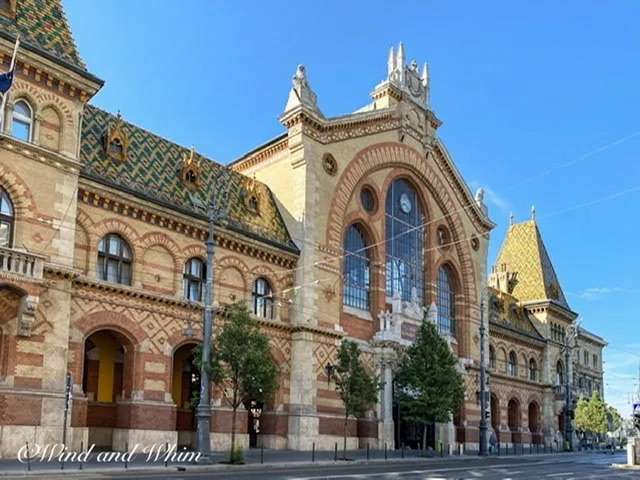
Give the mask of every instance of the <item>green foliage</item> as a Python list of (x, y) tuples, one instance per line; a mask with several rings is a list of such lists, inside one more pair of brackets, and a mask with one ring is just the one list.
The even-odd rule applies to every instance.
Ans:
[(463, 379), (457, 368), (457, 360), (449, 348), (448, 344), (438, 333), (435, 325), (429, 321), (423, 321), (415, 342), (407, 350), (400, 363), (400, 367), (396, 375), (397, 398), (404, 418), (416, 422), (426, 424), (434, 422), (448, 422), (450, 418), (460, 407), (464, 399), (464, 386)]
[(357, 343), (347, 340), (343, 340), (338, 353), (338, 362), (335, 368), (334, 378), (337, 392), (344, 404), (345, 412), (343, 450), (346, 450), (347, 423), (349, 416), (361, 417), (376, 403), (378, 387), (377, 381), (365, 368), (360, 358), (360, 350)]
[(606, 433), (608, 429), (608, 410), (606, 405), (597, 392), (593, 392), (592, 398), (582, 398), (578, 403), (575, 413), (575, 422), (577, 430), (594, 433)]
[[(221, 386), (226, 400), (232, 409), (232, 436), (230, 458), (233, 464), (233, 458), (237, 453), (235, 446), (237, 408), (251, 400), (267, 402), (278, 387), (278, 370), (271, 356), (268, 338), (260, 331), (259, 324), (252, 316), (244, 302), (237, 302), (228, 307), (225, 321), (221, 330), (215, 339), (212, 351), (211, 360), (206, 368), (214, 384)], [(196, 351), (194, 362), (199, 369), (202, 350)]]
[(232, 449), (231, 452), (230, 456), (229, 463), (234, 464), (244, 464), (244, 457), (242, 448), (238, 446)]
[(377, 402), (377, 383), (374, 377), (368, 373), (360, 359), (360, 349), (356, 343), (345, 339), (342, 343), (338, 353), (338, 363), (335, 367), (335, 372), (334, 376), (337, 392), (344, 404), (347, 417), (352, 416), (359, 417), (363, 416), (369, 408)]
[(609, 431), (614, 432), (618, 430), (622, 427), (622, 418), (620, 414), (616, 408), (610, 405), (607, 405), (607, 414)]

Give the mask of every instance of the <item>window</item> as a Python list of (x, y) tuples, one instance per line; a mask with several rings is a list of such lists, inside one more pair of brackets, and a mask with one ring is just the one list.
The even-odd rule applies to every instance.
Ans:
[(495, 350), (493, 346), (489, 346), (489, 368), (494, 369), (496, 368), (496, 357)]
[(198, 302), (202, 301), (203, 289), (206, 279), (206, 272), (204, 262), (198, 258), (190, 258), (185, 264), (183, 276), (184, 298), (190, 301)]
[(0, 247), (10, 247), (13, 239), (14, 217), (14, 211), (12, 203), (6, 191), (0, 187)]
[(507, 368), (507, 374), (511, 376), (517, 376), (517, 358), (515, 352), (511, 351), (509, 354)]
[(583, 353), (583, 357), (584, 361), (583, 363), (588, 366), (589, 360), (589, 355), (587, 351), (584, 351)]
[(365, 310), (369, 310), (370, 306), (370, 256), (367, 247), (364, 233), (359, 225), (355, 224), (350, 226), (346, 232), (344, 249), (345, 253), (343, 270), (343, 304), (355, 308)]
[(12, 136), (26, 142), (32, 142), (32, 131), (33, 117), (32, 110), (28, 103), (24, 100), (19, 100), (14, 105), (11, 130)]
[(529, 360), (529, 380), (532, 381), (537, 381), (537, 364), (536, 362), (533, 358)]
[(363, 186), (361, 190), (360, 195), (360, 200), (363, 208), (366, 212), (370, 213), (374, 213), (376, 209), (376, 200), (375, 195), (371, 188), (367, 186)]
[(273, 298), (271, 286), (267, 280), (263, 278), (259, 278), (254, 282), (253, 301), (253, 310), (254, 314), (260, 317), (270, 319), (273, 317)]
[(397, 295), (403, 300), (416, 302), (422, 304), (423, 292), (423, 257), (424, 223), (422, 208), (417, 193), (405, 179), (398, 179), (392, 183), (387, 193), (386, 202), (386, 224), (385, 228), (386, 242), (386, 294), (390, 297)]
[(596, 368), (597, 368), (598, 364), (598, 356), (595, 354), (593, 354), (592, 359), (593, 363), (593, 367)]
[(564, 378), (563, 365), (561, 361), (558, 361), (556, 367), (556, 385), (563, 385), (564, 383)]
[(437, 307), (438, 317), (438, 328), (441, 333), (446, 333), (451, 335), (455, 335), (455, 294), (447, 267), (440, 267), (438, 271)]
[(132, 260), (131, 251), (128, 245), (120, 235), (112, 233), (105, 236), (100, 242), (98, 248), (98, 278), (105, 281), (127, 285), (131, 285), (131, 270)]

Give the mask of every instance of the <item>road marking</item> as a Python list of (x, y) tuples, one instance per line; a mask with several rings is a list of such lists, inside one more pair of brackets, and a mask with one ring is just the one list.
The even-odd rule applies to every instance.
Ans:
[(574, 472), (561, 472), (563, 473), (559, 473), (547, 474), (546, 477), (553, 478), (551, 477), (556, 477), (565, 476), (574, 475)]

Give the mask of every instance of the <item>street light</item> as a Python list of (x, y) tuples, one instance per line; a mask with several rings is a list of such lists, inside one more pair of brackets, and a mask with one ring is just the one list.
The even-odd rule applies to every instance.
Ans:
[(569, 325), (564, 341), (565, 369), (565, 402), (564, 417), (565, 443), (569, 451), (573, 451), (573, 443), (572, 432), (571, 415), (572, 405), (569, 375), (569, 367), (571, 359), (571, 351), (575, 337), (577, 334), (577, 326)]
[(481, 301), (480, 324), (480, 392), (481, 416), (479, 426), (479, 456), (487, 456), (487, 418), (486, 391), (485, 378), (486, 374), (485, 367), (485, 352), (484, 339), (485, 335), (484, 316), (484, 300)]

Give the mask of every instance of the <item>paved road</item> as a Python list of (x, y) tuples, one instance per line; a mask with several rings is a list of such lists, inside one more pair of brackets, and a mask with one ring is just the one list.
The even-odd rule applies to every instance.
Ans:
[(168, 480), (240, 479), (255, 480), (285, 479), (290, 480), (354, 480), (358, 479), (447, 480), (511, 480), (523, 480), (640, 479), (640, 471), (618, 470), (611, 467), (611, 463), (622, 463), (626, 460), (623, 454), (611, 455), (596, 453), (594, 454), (562, 455), (539, 457), (523, 457), (479, 459), (475, 458), (409, 461), (389, 463), (319, 465), (311, 466), (294, 465), (284, 466), (269, 465), (219, 469), (207, 471), (188, 468), (187, 471), (178, 472), (171, 468), (154, 472), (105, 472), (81, 474), (68, 472), (66, 476), (70, 476), (77, 479), (96, 480), (112, 479), (117, 480), (159, 479)]

